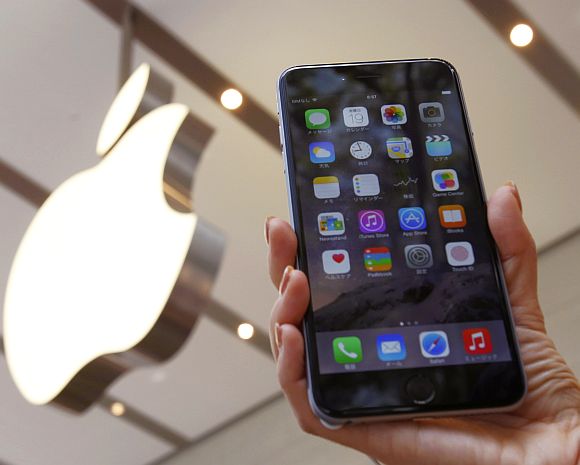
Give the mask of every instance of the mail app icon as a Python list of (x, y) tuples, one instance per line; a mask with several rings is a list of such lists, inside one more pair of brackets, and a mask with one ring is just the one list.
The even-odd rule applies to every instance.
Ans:
[(381, 361), (403, 361), (406, 357), (406, 345), (403, 336), (399, 334), (384, 334), (377, 337), (377, 350), (378, 356)]

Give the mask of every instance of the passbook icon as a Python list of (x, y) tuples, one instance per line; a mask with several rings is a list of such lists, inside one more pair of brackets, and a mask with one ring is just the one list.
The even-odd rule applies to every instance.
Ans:
[(378, 356), (381, 361), (400, 361), (406, 359), (406, 345), (403, 336), (399, 334), (384, 334), (377, 337), (377, 352)]

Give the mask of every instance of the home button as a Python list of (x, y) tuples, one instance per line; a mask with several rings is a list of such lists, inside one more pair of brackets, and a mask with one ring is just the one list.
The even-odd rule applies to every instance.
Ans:
[(436, 391), (434, 386), (430, 379), (425, 376), (417, 375), (410, 378), (407, 382), (406, 387), (406, 391), (408, 395), (415, 404), (422, 405), (430, 403), (434, 399)]

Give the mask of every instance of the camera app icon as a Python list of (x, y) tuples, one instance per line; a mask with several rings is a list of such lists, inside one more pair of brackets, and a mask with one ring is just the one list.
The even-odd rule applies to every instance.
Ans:
[(426, 123), (437, 123), (445, 121), (445, 115), (442, 103), (436, 102), (427, 102), (419, 104), (419, 111), (421, 120)]

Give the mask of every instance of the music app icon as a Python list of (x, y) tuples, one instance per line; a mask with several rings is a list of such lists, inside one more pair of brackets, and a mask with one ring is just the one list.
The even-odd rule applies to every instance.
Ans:
[(359, 228), (362, 233), (373, 233), (384, 232), (386, 229), (386, 222), (385, 217), (383, 212), (379, 210), (363, 210), (358, 212)]
[(463, 331), (463, 338), (465, 351), (471, 355), (487, 354), (492, 352), (493, 349), (490, 332), (485, 328), (471, 328)]

